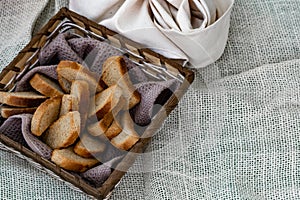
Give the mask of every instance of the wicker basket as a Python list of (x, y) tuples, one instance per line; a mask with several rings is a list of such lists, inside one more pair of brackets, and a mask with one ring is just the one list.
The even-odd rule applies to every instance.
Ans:
[[(150, 140), (152, 135), (159, 129), (166, 117), (165, 111), (169, 114), (177, 105), (178, 101), (182, 96), (194, 79), (194, 73), (183, 66), (184, 60), (170, 60), (148, 49), (144, 48), (140, 45), (123, 37), (116, 33), (71, 11), (66, 8), (62, 8), (41, 30), (38, 34), (35, 35), (30, 42), (4, 70), (0, 73), (0, 90), (5, 91), (13, 91), (16, 83), (21, 79), (23, 75), (36, 66), (38, 62), (38, 54), (41, 48), (60, 33), (72, 29), (74, 33), (82, 37), (91, 37), (108, 43), (117, 48), (121, 51), (140, 67), (145, 73), (159, 80), (163, 80), (175, 78), (182, 82), (181, 86), (174, 93), (164, 105), (164, 112), (160, 111), (156, 114), (150, 126), (145, 131), (141, 139), (134, 146), (130, 151), (134, 154), (127, 154), (119, 164), (118, 169), (127, 169), (132, 165), (136, 158), (135, 153), (142, 153), (145, 149)], [(83, 192), (97, 199), (108, 199), (112, 192), (126, 172), (117, 170), (114, 170), (110, 176), (100, 188), (94, 188), (82, 179), (62, 169), (50, 161), (45, 159), (2, 134), (0, 132), (0, 149), (7, 150), (13, 152), (18, 156), (27, 160), (37, 168), (60, 180), (66, 182), (69, 186), (78, 191)], [(3, 118), (0, 123), (3, 124)]]

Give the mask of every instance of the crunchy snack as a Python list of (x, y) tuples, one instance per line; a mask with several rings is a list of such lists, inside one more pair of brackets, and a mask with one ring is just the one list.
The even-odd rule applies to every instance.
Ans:
[(0, 103), (1, 103), (12, 106), (19, 107), (34, 107), (39, 105), (44, 101), (45, 101), (47, 97), (38, 94), (34, 92), (0, 92)]
[(80, 115), (78, 111), (68, 112), (67, 114), (62, 116), (56, 121), (52, 124), (43, 136), (43, 139), (45, 142), (47, 144), (52, 148), (54, 149), (67, 147), (73, 144), (79, 136), (80, 132)]
[(4, 118), (9, 118), (11, 116), (21, 114), (23, 113), (32, 114), (36, 111), (37, 107), (20, 108), (16, 107), (3, 106), (0, 108), (1, 116)]
[(56, 83), (45, 76), (37, 73), (37, 74), (34, 75), (29, 82), (30, 82), (30, 84), (35, 90), (48, 97), (63, 96), (64, 93), (63, 92), (60, 86)]
[[(107, 59), (104, 63), (102, 76), (97, 76), (87, 68), (75, 62), (69, 61), (61, 61), (56, 68), (58, 84), (50, 78), (42, 74), (32, 74), (30, 79), (28, 79), (32, 88), (45, 96), (42, 96), (32, 92), (21, 92), (3, 93), (0, 102), (5, 103), (9, 105), (18, 106), (18, 108), (2, 108), (3, 117), (9, 116), (14, 113), (27, 112), (33, 112), (32, 109), (36, 109), (31, 120), (31, 131), (35, 136), (40, 136), (45, 143), (54, 150), (50, 159), (61, 167), (68, 170), (79, 172), (85, 171), (99, 162), (91, 158), (98, 153), (103, 153), (106, 149), (105, 140), (110, 142), (116, 147), (122, 150), (128, 150), (140, 139), (135, 131), (129, 114), (128, 109), (140, 102), (140, 95), (134, 89), (130, 79), (127, 73), (126, 61), (120, 56), (114, 56)], [(107, 88), (103, 90), (100, 82), (106, 84)], [(34, 105), (38, 108), (30, 107)], [(100, 81), (96, 78), (101, 77)], [(51, 98), (45, 101), (47, 97)]]
[(140, 93), (136, 92), (129, 77), (128, 71), (126, 65), (126, 63), (122, 56), (112, 56), (105, 61), (103, 65), (103, 69), (102, 76), (101, 78), (106, 85), (111, 86), (116, 84), (122, 88), (124, 97), (126, 98), (127, 102), (126, 107), (127, 105), (127, 110), (133, 107), (140, 102)]
[(37, 136), (41, 136), (46, 129), (55, 121), (57, 120), (59, 114), (61, 102), (61, 98), (60, 97), (56, 97), (47, 100), (40, 105), (35, 112), (32, 119), (31, 128), (32, 133)]
[(75, 153), (83, 157), (87, 158), (91, 158), (95, 154), (104, 152), (105, 148), (105, 143), (100, 139), (102, 138), (96, 137), (91, 136), (87, 133), (81, 137), (79, 142), (75, 145), (74, 150)]
[(89, 169), (98, 163), (100, 162), (96, 159), (90, 158), (84, 158), (74, 153), (73, 149), (74, 148), (70, 147), (66, 149), (55, 149), (52, 154), (51, 161), (55, 163), (61, 167), (67, 170), (69, 170), (77, 172), (83, 172)]

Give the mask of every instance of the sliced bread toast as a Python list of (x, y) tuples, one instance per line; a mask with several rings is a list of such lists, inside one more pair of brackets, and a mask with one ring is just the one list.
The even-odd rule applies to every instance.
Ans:
[(0, 103), (1, 103), (12, 106), (19, 107), (34, 107), (39, 106), (42, 102), (46, 100), (47, 97), (38, 94), (34, 92), (0, 92)]
[(106, 133), (104, 133), (106, 137), (110, 140), (115, 137), (119, 134), (120, 134), (122, 130), (122, 126), (121, 125), (117, 119), (115, 119), (105, 132)]
[(83, 66), (78, 63), (70, 61), (62, 61), (58, 64), (57, 69), (57, 73), (65, 79), (71, 82), (75, 80), (82, 80), (86, 81), (89, 85), (90, 92), (91, 94), (95, 94), (95, 90), (96, 92), (100, 92), (104, 89), (102, 87), (98, 82), (98, 80), (99, 78), (97, 74), (92, 72), (87, 68)]
[(70, 96), (71, 95), (72, 95), (77, 99), (78, 105), (78, 109), (80, 114), (81, 120), (81, 127), (82, 129), (86, 126), (85, 125), (88, 115), (90, 100), (89, 86), (87, 82), (83, 80), (74, 80), (72, 83)]
[(124, 112), (122, 115), (121, 123), (122, 127), (122, 132), (117, 135), (116, 137), (112, 138), (111, 143), (116, 147), (123, 150), (128, 150), (139, 140), (139, 136), (135, 130), (134, 127), (134, 123), (129, 113), (130, 112)]
[(104, 116), (101, 120), (88, 126), (88, 128), (87, 128), (90, 134), (94, 136), (100, 136), (104, 134), (108, 129), (118, 114), (123, 108), (125, 100), (121, 93), (115, 92), (112, 101), (112, 107)]
[(117, 85), (114, 85), (106, 89), (100, 93), (98, 93), (95, 97), (94, 103), (91, 104), (89, 114), (88, 116), (91, 117), (96, 115), (98, 120), (102, 119), (106, 113), (110, 112), (113, 107), (118, 104), (119, 99), (116, 98), (116, 95), (122, 94), (121, 93)]
[(62, 116), (50, 126), (43, 136), (43, 141), (52, 148), (54, 149), (67, 147), (73, 144), (79, 136), (80, 132), (80, 115), (78, 111), (74, 111), (66, 114)]
[(118, 85), (122, 88), (123, 92), (123, 96), (126, 98), (127, 102), (127, 109), (129, 109), (133, 107), (140, 102), (140, 95), (135, 89), (129, 77), (128, 72), (126, 65), (126, 63), (123, 58), (122, 56), (112, 56), (105, 61), (103, 65), (102, 76), (101, 78), (106, 85), (109, 86), (117, 84)]
[(4, 118), (9, 118), (11, 116), (21, 114), (27, 113), (28, 114), (32, 114), (36, 111), (37, 107), (26, 108), (10, 107), (6, 106), (2, 106), (0, 109), (1, 113), (1, 116)]
[(96, 136), (100, 136), (104, 134), (110, 125), (111, 124), (111, 120), (113, 120), (113, 116), (110, 114), (108, 114), (104, 116), (104, 118), (99, 121), (89, 125), (87, 128), (88, 131), (91, 135)]
[(105, 148), (105, 143), (98, 137), (92, 137), (87, 133), (80, 137), (80, 141), (76, 144), (74, 148), (74, 152), (79, 155), (86, 158), (90, 158), (95, 154), (104, 152)]
[(64, 92), (69, 94), (71, 90), (71, 81), (69, 81), (61, 76), (61, 75), (58, 74), (58, 80), (59, 84), (63, 90)]
[(59, 85), (50, 79), (45, 76), (41, 74), (36, 73), (31, 79), (30, 82), (29, 80), (31, 86), (37, 91), (42, 94), (48, 97), (62, 96), (64, 94), (62, 90)]
[(77, 98), (73, 95), (72, 95), (67, 94), (63, 95), (62, 99), (60, 112), (60, 116), (67, 114), (68, 112), (75, 111), (79, 111), (79, 104)]
[(70, 147), (66, 149), (55, 149), (52, 154), (51, 161), (53, 162), (62, 168), (68, 170), (76, 172), (83, 172), (87, 170), (95, 165), (100, 162), (96, 159), (90, 158), (84, 158), (74, 153), (73, 149), (74, 148)]
[(59, 97), (56, 97), (49, 99), (44, 102), (38, 107), (34, 113), (32, 120), (31, 127), (31, 132), (35, 135), (37, 136), (41, 136), (46, 129), (55, 121), (57, 120), (59, 115), (61, 103), (61, 98)]

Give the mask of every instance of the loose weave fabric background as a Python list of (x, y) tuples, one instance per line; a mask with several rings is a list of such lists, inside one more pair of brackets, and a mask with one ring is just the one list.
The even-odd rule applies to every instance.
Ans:
[[(131, 171), (153, 171), (144, 173), (128, 173), (114, 192), (112, 199), (270, 199), (300, 199), (300, 71), (300, 0), (236, 0), (233, 11), (228, 45), (222, 58), (214, 64), (197, 72), (195, 82), (154, 139), (147, 151), (153, 151), (151, 159), (139, 159)], [(41, 0), (1, 0), (0, 5), (0, 67), (5, 67), (30, 39), (31, 35), (61, 7), (67, 5), (67, 1)], [(21, 160), (11, 153), (0, 151), (0, 199), (89, 199), (86, 195), (74, 191), (64, 184), (37, 170), (25, 161)]]

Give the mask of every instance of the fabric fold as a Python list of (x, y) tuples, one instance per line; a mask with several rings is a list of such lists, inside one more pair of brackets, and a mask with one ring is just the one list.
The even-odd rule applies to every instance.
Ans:
[(43, 157), (47, 159), (51, 158), (52, 149), (38, 138), (31, 133), (31, 123), (32, 115), (30, 114), (23, 114), (19, 115), (15, 115), (10, 117), (2, 124), (0, 128), (0, 132), (15, 141), (18, 142), (24, 146), (29, 146), (34, 152)]
[[(96, 11), (90, 6), (84, 3), (82, 8), (72, 5), (79, 0), (71, 0), (70, 9), (91, 19), (128, 38), (133, 40), (169, 58), (182, 59), (189, 61), (188, 67), (195, 68), (200, 68), (205, 67), (219, 59), (223, 53), (227, 42), (230, 20), (230, 14), (235, 0), (151, 0), (141, 1), (137, 0), (127, 1), (114, 1), (114, 3), (120, 3), (120, 7), (117, 11), (113, 10), (114, 14), (110, 17), (103, 20), (98, 20), (93, 17), (96, 12), (99, 16), (109, 11), (110, 7), (105, 7)], [(99, 5), (104, 2), (98, 1)]]

